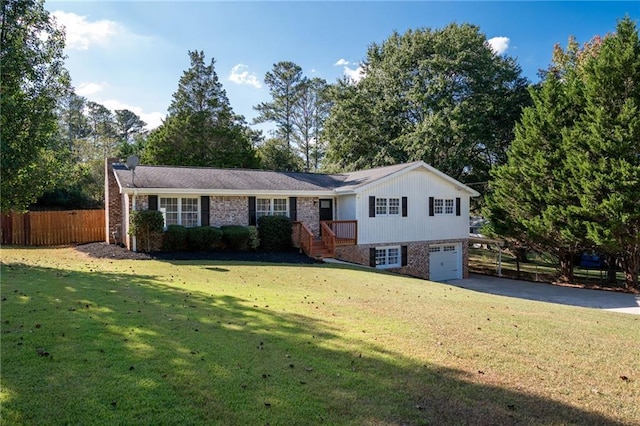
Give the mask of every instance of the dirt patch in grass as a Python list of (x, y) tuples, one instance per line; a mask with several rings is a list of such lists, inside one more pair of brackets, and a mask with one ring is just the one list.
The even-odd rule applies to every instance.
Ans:
[(263, 251), (239, 252), (226, 251), (206, 252), (171, 252), (139, 253), (133, 252), (123, 247), (116, 245), (99, 242), (75, 246), (77, 250), (93, 258), (131, 260), (148, 260), (152, 259), (161, 260), (216, 260), (250, 262), (281, 263), (302, 264), (311, 264), (316, 263), (316, 260), (312, 259), (301, 253), (296, 249), (285, 251), (269, 252)]

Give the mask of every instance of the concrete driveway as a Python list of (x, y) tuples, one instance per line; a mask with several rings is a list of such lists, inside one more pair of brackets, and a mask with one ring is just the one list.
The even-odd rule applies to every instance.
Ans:
[(594, 290), (559, 286), (543, 283), (536, 283), (481, 275), (471, 274), (469, 279), (447, 281), (447, 283), (458, 287), (480, 292), (511, 297), (575, 306), (607, 310), (612, 311), (640, 315), (640, 295), (636, 295), (609, 291)]

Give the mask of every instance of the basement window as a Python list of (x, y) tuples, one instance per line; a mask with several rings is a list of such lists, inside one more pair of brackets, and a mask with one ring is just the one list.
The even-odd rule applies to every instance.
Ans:
[(383, 247), (375, 249), (375, 259), (376, 267), (381, 269), (386, 268), (393, 268), (401, 266), (400, 250), (400, 246), (394, 246), (392, 247)]

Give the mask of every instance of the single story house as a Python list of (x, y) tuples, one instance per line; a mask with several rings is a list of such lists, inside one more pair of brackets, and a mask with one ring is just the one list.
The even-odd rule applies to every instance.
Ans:
[(330, 257), (436, 281), (464, 278), (468, 275), (468, 240), (470, 198), (480, 195), (474, 190), (421, 161), (347, 173), (331, 174), (280, 172), (258, 170), (139, 165), (133, 170), (113, 159), (106, 161), (105, 195), (107, 240), (111, 243), (122, 242), (130, 249), (136, 250), (135, 238), (128, 236), (129, 214), (132, 210), (157, 209), (163, 212), (165, 223), (192, 226), (255, 225), (261, 215), (287, 215), (294, 223), (293, 241), (295, 246), (314, 257)]

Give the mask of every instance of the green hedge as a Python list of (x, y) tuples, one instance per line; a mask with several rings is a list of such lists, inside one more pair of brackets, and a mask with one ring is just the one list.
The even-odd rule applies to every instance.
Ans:
[(141, 210), (139, 211), (132, 211), (130, 215), (130, 219), (129, 234), (136, 237), (138, 240), (138, 250), (149, 252), (159, 247), (156, 246), (152, 246), (152, 240), (156, 239), (163, 232), (164, 220), (162, 213), (156, 210)]
[(230, 249), (238, 251), (244, 251), (248, 250), (249, 246), (250, 236), (250, 232), (248, 228), (243, 226), (229, 225), (227, 226), (223, 226), (219, 229), (221, 229), (223, 233), (223, 241)]
[(263, 216), (258, 219), (258, 228), (261, 247), (265, 250), (284, 250), (292, 248), (292, 223), (289, 217), (283, 216)]
[(253, 250), (255, 250), (259, 248), (260, 244), (259, 234), (256, 226), (250, 226), (248, 227), (249, 235), (249, 248)]
[(187, 229), (183, 226), (179, 225), (169, 225), (166, 230), (164, 235), (163, 242), (163, 250), (168, 251), (183, 251), (187, 250), (188, 246), (188, 233)]
[(205, 251), (214, 250), (220, 247), (221, 239), (222, 241), (223, 232), (219, 228), (206, 226), (198, 227), (187, 228), (187, 243), (189, 250), (198, 251)]

